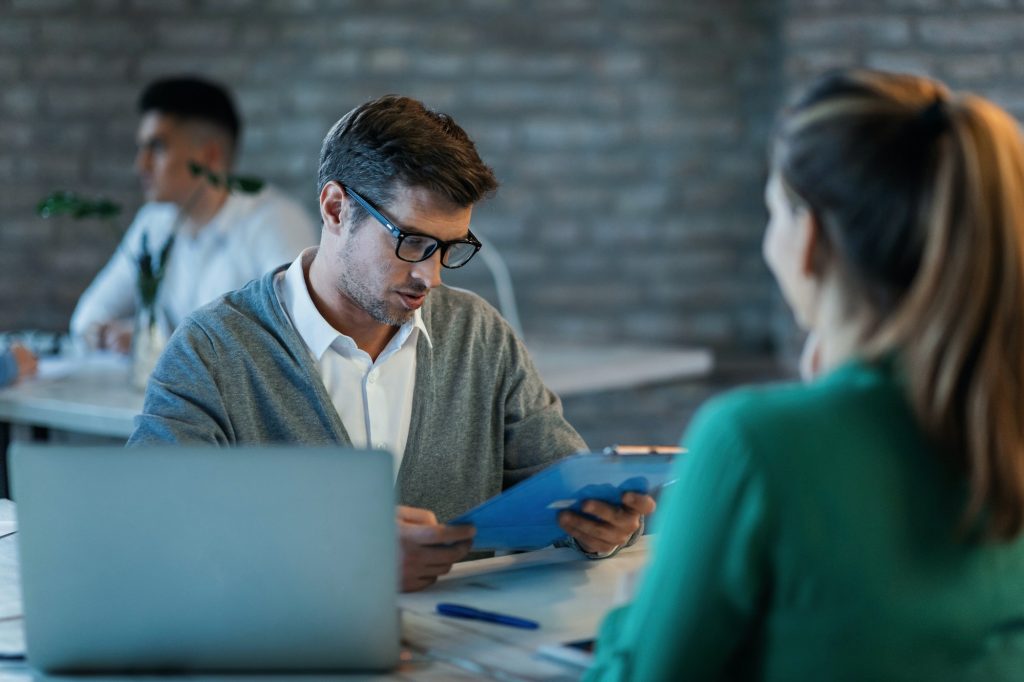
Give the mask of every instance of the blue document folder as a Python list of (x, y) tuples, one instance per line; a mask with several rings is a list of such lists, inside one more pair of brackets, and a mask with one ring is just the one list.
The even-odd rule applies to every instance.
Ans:
[(557, 523), (558, 513), (566, 509), (579, 511), (584, 501), (592, 498), (618, 505), (624, 492), (655, 494), (672, 479), (674, 455), (660, 454), (628, 455), (584, 453), (563, 459), (449, 522), (453, 524), (474, 524), (477, 529), (473, 549), (526, 550), (544, 547), (567, 536)]

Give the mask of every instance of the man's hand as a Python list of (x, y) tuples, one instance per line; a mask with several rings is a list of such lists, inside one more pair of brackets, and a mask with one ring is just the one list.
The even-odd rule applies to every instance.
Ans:
[(113, 320), (108, 322), (93, 324), (86, 331), (84, 337), (87, 344), (90, 348), (98, 350), (110, 350), (125, 354), (130, 353), (133, 334), (133, 327), (131, 322), (127, 320)]
[(26, 348), (18, 343), (11, 346), (10, 350), (14, 357), (17, 367), (17, 381), (33, 375), (38, 371), (38, 364), (36, 356)]
[(396, 516), (401, 554), (401, 591), (406, 592), (420, 590), (434, 583), (438, 577), (449, 572), (452, 564), (466, 556), (471, 548), (471, 541), (476, 532), (475, 527), (470, 525), (447, 525), (439, 524), (434, 514), (426, 509), (398, 505)]
[(593, 520), (571, 511), (564, 511), (559, 516), (559, 525), (576, 540), (577, 544), (586, 552), (602, 554), (610, 553), (627, 542), (632, 535), (640, 528), (640, 517), (653, 513), (657, 504), (652, 497), (644, 494), (630, 492), (623, 495), (620, 507), (596, 500), (586, 500), (582, 507), (582, 511), (600, 520)]

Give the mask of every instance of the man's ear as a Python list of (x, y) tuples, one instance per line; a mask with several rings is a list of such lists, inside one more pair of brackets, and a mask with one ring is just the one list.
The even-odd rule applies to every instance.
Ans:
[(202, 140), (198, 149), (198, 159), (196, 159), (201, 165), (217, 174), (224, 174), (228, 173), (230, 166), (228, 152), (223, 143), (219, 140), (210, 137)]
[(339, 233), (346, 223), (349, 209), (349, 199), (342, 185), (336, 181), (330, 181), (321, 189), (319, 200), (320, 211), (324, 227), (335, 234)]

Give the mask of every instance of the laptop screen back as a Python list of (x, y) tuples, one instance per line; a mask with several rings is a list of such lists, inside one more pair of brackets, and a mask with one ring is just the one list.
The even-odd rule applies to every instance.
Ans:
[(12, 479), (17, 508), (27, 650), (30, 663), (47, 671), (178, 670), (381, 670), (398, 663), (399, 635), (392, 459), (387, 453), (327, 448), (142, 448), (45, 446), (19, 443), (12, 446)]

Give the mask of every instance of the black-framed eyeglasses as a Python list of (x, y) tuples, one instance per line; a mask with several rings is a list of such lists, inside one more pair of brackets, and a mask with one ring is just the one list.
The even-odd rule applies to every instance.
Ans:
[(482, 243), (469, 231), (466, 239), (442, 241), (430, 236), (403, 231), (350, 187), (345, 187), (346, 193), (358, 203), (397, 239), (395, 254), (401, 260), (413, 263), (424, 261), (431, 257), (435, 252), (440, 251), (440, 259), (443, 267), (453, 269), (464, 266), (481, 249)]

